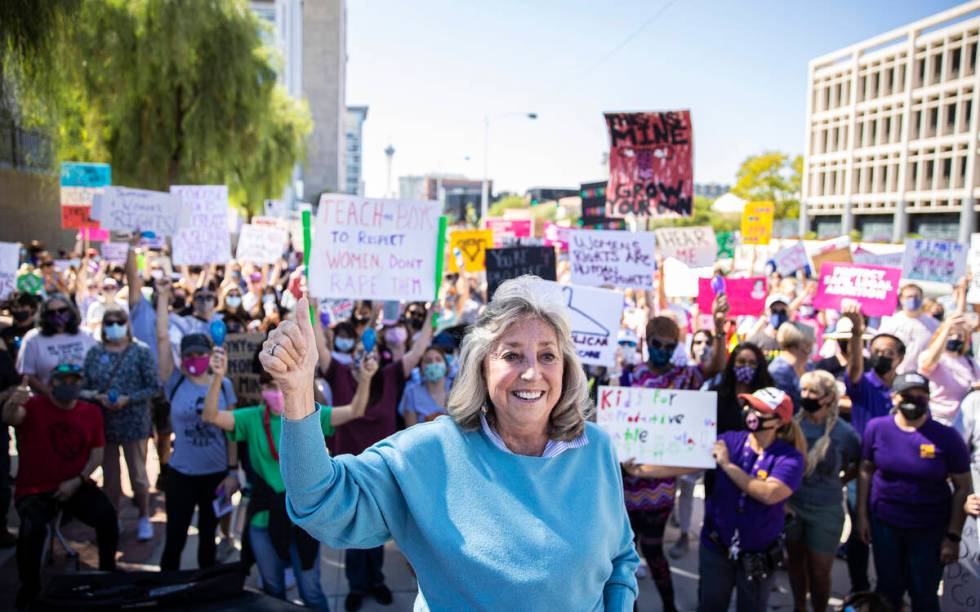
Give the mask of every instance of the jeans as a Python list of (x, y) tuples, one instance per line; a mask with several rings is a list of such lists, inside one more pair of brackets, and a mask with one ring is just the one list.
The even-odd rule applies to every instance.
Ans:
[(851, 592), (860, 592), (870, 590), (870, 582), (868, 576), (870, 549), (861, 539), (857, 527), (858, 523), (857, 508), (857, 480), (851, 480), (847, 486), (847, 507), (851, 525), (851, 530), (846, 544), (847, 550), (847, 564), (851, 587)]
[(940, 555), (942, 543), (948, 526), (943, 523), (920, 529), (899, 528), (872, 518), (872, 542), (875, 566), (878, 578), (876, 590), (887, 599), (896, 610), (900, 609), (904, 593), (908, 590), (913, 612), (939, 612), (940, 608), (937, 592), (943, 571)]
[[(274, 598), (285, 599), (285, 583), (284, 572), (286, 566), (274, 547), (267, 528), (249, 525), (250, 542), (262, 579), (263, 591)], [(319, 554), (311, 570), (303, 570), (295, 543), (290, 545), (290, 563), (295, 576), (300, 596), (307, 607), (328, 612), (329, 606), (320, 584), (320, 571)]]
[(737, 562), (729, 558), (727, 550), (721, 550), (706, 546), (702, 541), (699, 548), (699, 570), (700, 578), (698, 588), (698, 612), (726, 612), (729, 608), (732, 590), (737, 589), (736, 612), (757, 612), (766, 610), (775, 572), (770, 572), (766, 580), (750, 581)]
[(351, 592), (368, 592), (374, 587), (384, 584), (384, 576), (382, 572), (384, 546), (368, 549), (345, 549), (345, 572)]
[(166, 480), (165, 508), (167, 516), (165, 545), (160, 564), (161, 571), (176, 570), (180, 569), (180, 559), (187, 537), (187, 531), (193, 517), (195, 506), (198, 510), (198, 567), (202, 569), (214, 566), (216, 554), (215, 531), (218, 523), (212, 505), (216, 490), (226, 475), (225, 472), (193, 476), (171, 469)]

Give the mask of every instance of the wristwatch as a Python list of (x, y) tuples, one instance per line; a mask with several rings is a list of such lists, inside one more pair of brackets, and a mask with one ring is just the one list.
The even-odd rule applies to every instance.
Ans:
[(946, 532), (948, 533), (944, 536), (951, 541), (957, 544), (961, 542), (961, 535), (954, 532)]

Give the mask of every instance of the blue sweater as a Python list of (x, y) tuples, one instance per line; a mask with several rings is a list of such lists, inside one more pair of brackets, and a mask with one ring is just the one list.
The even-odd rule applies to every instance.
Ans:
[(625, 507), (620, 468), (608, 434), (587, 422), (588, 445), (548, 458), (513, 455), (496, 448), (481, 431), (464, 432), (448, 416), (415, 426), (377, 443), (358, 456), (342, 455), (332, 459), (325, 449), (318, 411), (301, 420), (283, 419), (280, 450), (289, 516), (312, 535), (333, 548), (368, 548), (380, 546), (392, 536), (416, 571), (420, 588), (415, 610), (632, 610), (637, 590), (634, 572), (639, 564)]

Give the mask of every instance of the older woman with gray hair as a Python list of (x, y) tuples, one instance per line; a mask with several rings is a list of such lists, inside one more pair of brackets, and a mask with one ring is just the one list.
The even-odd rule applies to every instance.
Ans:
[(280, 455), (290, 517), (315, 537), (335, 548), (377, 547), (392, 536), (415, 569), (420, 587), (415, 610), (632, 610), (637, 590), (634, 573), (639, 563), (625, 509), (620, 468), (609, 436), (585, 418), (589, 407), (586, 383), (571, 337), (567, 314), (560, 302), (547, 299), (545, 287), (533, 276), (503, 283), (481, 317), (463, 340), (458, 377), (447, 404), (448, 416), (397, 433), (355, 456), (330, 457), (325, 449), (312, 387), (317, 355), (305, 298), (297, 305), (298, 321), (283, 322), (270, 336), (259, 359), (283, 390), (285, 401)]

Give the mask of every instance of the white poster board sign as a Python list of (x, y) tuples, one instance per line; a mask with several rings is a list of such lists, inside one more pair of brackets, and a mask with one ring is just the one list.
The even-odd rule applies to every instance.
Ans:
[(967, 295), (967, 302), (971, 304), (980, 304), (980, 234), (973, 234), (971, 237), (971, 245), (967, 260), (967, 267), (971, 277)]
[(698, 278), (711, 278), (714, 267), (705, 267), (693, 268), (670, 256), (663, 262), (664, 270), (663, 278), (665, 285), (665, 293), (668, 298), (692, 298), (698, 295), (699, 287)]
[(101, 246), (101, 252), (102, 258), (111, 263), (124, 264), (127, 258), (129, 246), (126, 242), (104, 242)]
[(966, 272), (967, 247), (959, 242), (939, 240), (911, 239), (906, 241), (906, 246), (902, 263), (902, 277), (909, 280), (931, 281), (952, 284), (956, 283)]
[(310, 257), (310, 290), (315, 297), (415, 301), (430, 301), (435, 294), (435, 264), (441, 206), (440, 202), (365, 198), (347, 195), (323, 194), (318, 208)]
[(256, 264), (271, 264), (279, 260), (285, 251), (288, 239), (288, 229), (271, 225), (244, 224), (241, 229), (237, 246), (236, 259), (240, 262), (248, 262)]
[(569, 259), (571, 267), (571, 282), (576, 285), (651, 289), (655, 265), (655, 238), (653, 232), (631, 232), (607, 230), (571, 230), (569, 234)]
[(637, 463), (681, 467), (715, 468), (712, 450), (716, 440), (717, 418), (717, 397), (716, 392), (600, 386), (597, 395), (596, 423), (611, 435), (620, 462), (634, 457)]
[(561, 302), (566, 308), (570, 318), (572, 339), (581, 360), (584, 364), (611, 367), (615, 365), (618, 333), (624, 304), (623, 294), (617, 291), (570, 285), (564, 285), (551, 281), (541, 281), (551, 299)]
[(9, 294), (16, 290), (16, 277), (19, 265), (20, 245), (16, 243), (0, 242), (0, 300), (8, 299)]
[(711, 227), (684, 227), (680, 228), (662, 228), (655, 230), (656, 246), (659, 255), (664, 258), (673, 257), (691, 267), (704, 267), (713, 265), (717, 258), (717, 243), (714, 231)]
[(809, 259), (803, 242), (798, 242), (777, 252), (773, 258), (776, 267), (776, 271), (783, 277), (790, 276), (798, 270), (803, 268), (809, 264)]
[(180, 197), (182, 202), (180, 227), (173, 238), (173, 262), (178, 265), (201, 265), (213, 263), (227, 263), (231, 255), (231, 244), (227, 224), (229, 206), (227, 185), (175, 185), (170, 188), (171, 193)]
[(174, 236), (179, 228), (181, 205), (181, 198), (170, 193), (123, 187), (106, 187), (104, 193), (95, 195), (91, 213), (92, 218), (98, 220), (101, 228), (129, 233), (137, 229), (143, 232), (152, 232), (161, 236)]
[[(968, 516), (961, 532), (960, 553), (957, 562), (944, 567), (943, 576), (943, 594), (939, 605), (943, 612), (976, 612), (980, 607), (980, 529), (977, 518)], [(973, 469), (974, 491), (980, 484), (980, 475)]]

